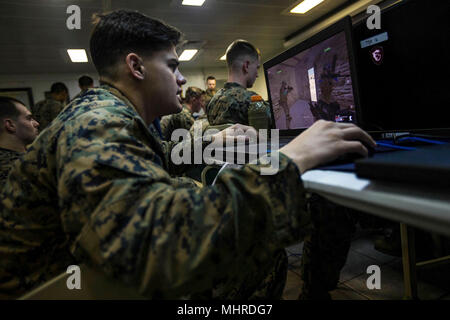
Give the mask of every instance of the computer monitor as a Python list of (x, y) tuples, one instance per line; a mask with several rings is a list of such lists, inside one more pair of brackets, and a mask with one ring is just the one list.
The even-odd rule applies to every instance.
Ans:
[(450, 119), (447, 115), (450, 108), (450, 1), (446, 0), (431, 1), (427, 0), (404, 0), (399, 3), (382, 11), (380, 18), (381, 29), (369, 30), (365, 19), (354, 25), (353, 35), (355, 39), (355, 56), (361, 106), (360, 118), (366, 130), (391, 132), (440, 131), (450, 128)]
[(280, 129), (280, 135), (295, 135), (311, 126), (316, 120), (323, 119), (338, 122), (347, 122), (358, 123), (358, 97), (356, 87), (355, 68), (352, 50), (352, 29), (350, 17), (346, 17), (305, 41), (291, 48), (263, 64), (266, 80), (269, 101), (271, 105), (272, 116), (274, 128)]

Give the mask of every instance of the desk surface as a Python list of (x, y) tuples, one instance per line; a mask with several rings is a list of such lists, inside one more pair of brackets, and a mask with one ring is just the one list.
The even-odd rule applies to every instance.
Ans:
[(450, 236), (450, 188), (434, 188), (430, 186), (418, 186), (409, 184), (374, 181), (359, 178), (353, 173), (335, 171), (311, 170), (301, 176), (306, 189), (317, 193), (338, 204), (366, 212), (392, 220), (405, 223), (409, 225)]

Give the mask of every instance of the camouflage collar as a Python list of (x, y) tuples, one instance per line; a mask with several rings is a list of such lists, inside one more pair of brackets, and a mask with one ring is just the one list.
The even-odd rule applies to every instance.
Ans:
[(8, 153), (12, 154), (19, 155), (23, 154), (23, 152), (20, 152), (13, 150), (1, 147), (0, 148), (0, 153)]
[[(147, 126), (145, 122), (139, 114), (136, 108), (126, 96), (118, 89), (112, 85), (108, 83), (104, 82), (101, 82), (101, 84), (100, 88), (106, 90), (115, 96), (122, 101), (135, 112), (136, 116), (134, 117), (136, 122), (140, 122), (140, 123), (145, 130), (147, 134), (149, 134), (154, 137), (161, 139), (160, 128), (159, 130), (155, 124), (154, 124), (156, 120), (148, 126)], [(153, 129), (154, 127), (155, 131), (151, 129)]]
[(130, 107), (138, 114), (137, 110), (136, 108), (126, 96), (125, 94), (124, 94), (118, 89), (112, 85), (108, 83), (102, 81), (101, 84), (100, 88), (108, 91), (121, 100), (128, 106)]
[(241, 85), (239, 83), (233, 82), (227, 82), (224, 84), (224, 88), (227, 89), (235, 87), (239, 87), (244, 89), (245, 90), (247, 89), (245, 88)]
[(193, 113), (185, 103), (184, 105), (183, 103), (181, 112), (184, 112), (189, 114), (190, 115)]

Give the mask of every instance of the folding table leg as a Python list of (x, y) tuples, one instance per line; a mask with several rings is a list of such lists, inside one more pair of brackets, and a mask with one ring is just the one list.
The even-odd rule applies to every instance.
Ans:
[(403, 223), (400, 223), (401, 234), (402, 252), (403, 271), (404, 283), (404, 299), (409, 300), (418, 299), (417, 290), (416, 258), (415, 255), (415, 242), (414, 229), (410, 227)]

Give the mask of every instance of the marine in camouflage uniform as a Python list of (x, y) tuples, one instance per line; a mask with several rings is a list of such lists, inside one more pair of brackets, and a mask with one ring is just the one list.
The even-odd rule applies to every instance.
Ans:
[(168, 115), (161, 118), (161, 123), (160, 123), (163, 136), (167, 141), (171, 141), (172, 132), (176, 129), (182, 128), (188, 130), (190, 129), (193, 124), (195, 120), (189, 108), (184, 104), (182, 109), (179, 113), (175, 114)]
[(205, 96), (205, 105), (207, 106), (213, 97), (216, 93), (217, 92), (216, 89), (207, 88), (205, 91), (206, 95)]
[(175, 143), (163, 141), (149, 129), (132, 104), (117, 90), (107, 85), (98, 88), (89, 90), (80, 98), (73, 100), (28, 149), (21, 163), (15, 162), (0, 198), (0, 294), (4, 297), (16, 297), (63, 271), (74, 262), (87, 264), (101, 270), (110, 277), (135, 287), (144, 296), (156, 298), (203, 297), (243, 299), (254, 297), (280, 297), (285, 281), (285, 256), (283, 248), (301, 239), (310, 225), (309, 215), (305, 209), (304, 191), (297, 166), (287, 157), (280, 153), (280, 169), (276, 175), (260, 175), (261, 165), (247, 165), (241, 170), (224, 170), (214, 186), (199, 188), (187, 184), (188, 178), (171, 178), (187, 169), (184, 165), (176, 166), (168, 159)]
[(60, 113), (64, 107), (62, 103), (54, 99), (50, 98), (39, 102), (35, 104), (32, 112), (35, 119), (39, 122), (40, 126), (40, 130), (43, 131), (56, 117)]
[(0, 147), (0, 189), (2, 188), (5, 182), (9, 172), (15, 160), (19, 159), (22, 153), (16, 151), (3, 148)]
[[(217, 93), (211, 100), (207, 107), (207, 112), (208, 120), (210, 125), (218, 125), (230, 123), (238, 123), (246, 125), (249, 125), (248, 111), (251, 101), (251, 96), (259, 94), (248, 90), (238, 83), (228, 82)], [(269, 105), (265, 102), (267, 109), (267, 113), (270, 114)]]

